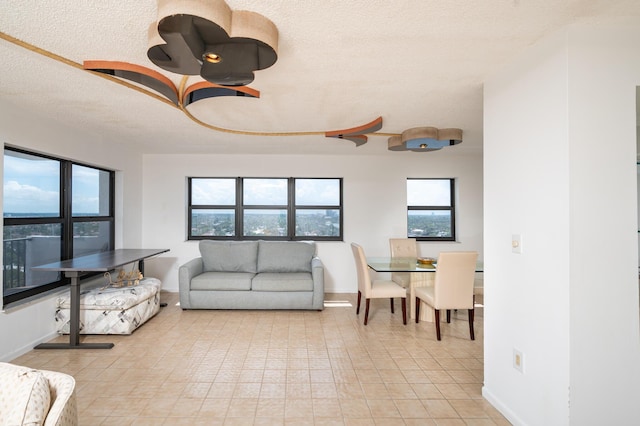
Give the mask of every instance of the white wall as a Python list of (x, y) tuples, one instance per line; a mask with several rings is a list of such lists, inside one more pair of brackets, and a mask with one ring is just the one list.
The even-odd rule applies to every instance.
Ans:
[[(36, 117), (25, 111), (21, 111), (12, 106), (0, 102), (0, 141), (4, 144), (110, 169), (117, 170), (116, 185), (116, 248), (124, 247), (131, 248), (140, 247), (142, 240), (142, 197), (141, 173), (142, 155), (119, 141), (106, 140), (98, 134), (82, 134), (75, 129), (65, 128), (42, 117)], [(2, 341), (0, 348), (0, 360), (8, 361), (30, 350), (35, 345), (56, 336), (53, 318), (55, 310), (55, 295), (50, 295), (31, 302), (0, 312), (0, 334)]]
[[(457, 179), (458, 199), (458, 243), (421, 243), (421, 254), (434, 256), (441, 250), (461, 249), (478, 250), (482, 254), (482, 165), (480, 156), (457, 156), (444, 151), (429, 154), (409, 153), (393, 153), (383, 156), (292, 156), (142, 155), (123, 142), (108, 140), (97, 134), (83, 134), (0, 102), (0, 140), (5, 144), (116, 170), (116, 248), (170, 248), (170, 253), (145, 261), (145, 274), (162, 278), (164, 290), (178, 291), (177, 272), (179, 265), (198, 255), (197, 242), (186, 241), (186, 176), (344, 177), (344, 212), (345, 242), (320, 242), (318, 251), (325, 264), (327, 292), (356, 292), (355, 270), (348, 242), (355, 241), (361, 243), (370, 255), (388, 255), (388, 238), (406, 235), (406, 177), (452, 177)], [(0, 313), (0, 334), (2, 338), (0, 360), (8, 361), (30, 350), (34, 346), (55, 336), (53, 317), (55, 309), (55, 293)]]
[(440, 250), (466, 249), (482, 251), (482, 166), (480, 156), (452, 156), (444, 150), (427, 154), (415, 153), (393, 153), (383, 156), (354, 156), (198, 155), (144, 155), (144, 207), (143, 242), (145, 247), (167, 247), (172, 251), (146, 266), (148, 272), (163, 278), (163, 288), (170, 291), (178, 291), (178, 269), (181, 264), (199, 255), (197, 241), (186, 241), (186, 180), (188, 176), (213, 177), (343, 177), (344, 205), (344, 242), (318, 242), (318, 253), (325, 266), (325, 291), (330, 292), (357, 292), (355, 268), (349, 242), (359, 242), (370, 256), (384, 256), (389, 254), (388, 238), (406, 236), (406, 177), (453, 177), (457, 179), (458, 197), (458, 229), (459, 243), (422, 243), (420, 249), (423, 255), (436, 256)]
[[(640, 365), (637, 220), (635, 86), (640, 83), (640, 30), (621, 27), (588, 28), (576, 25), (537, 44), (485, 84), (484, 194), (485, 276), (485, 320), (485, 384), (482, 393), (515, 424), (593, 425), (606, 424), (631, 424), (640, 418)], [(524, 374), (512, 368), (513, 348), (524, 353)], [(522, 254), (511, 253), (511, 234), (523, 234)]]

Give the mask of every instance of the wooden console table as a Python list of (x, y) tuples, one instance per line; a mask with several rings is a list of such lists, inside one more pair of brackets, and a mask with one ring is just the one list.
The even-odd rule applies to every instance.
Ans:
[(44, 343), (37, 345), (34, 349), (109, 349), (113, 347), (114, 343), (81, 343), (79, 325), (80, 303), (80, 279), (82, 275), (91, 272), (107, 272), (130, 263), (139, 262), (139, 270), (144, 274), (144, 259), (164, 253), (170, 249), (118, 249), (113, 251), (109, 251), (41, 265), (31, 268), (40, 271), (55, 271), (64, 273), (66, 278), (70, 278), (70, 324), (69, 343)]

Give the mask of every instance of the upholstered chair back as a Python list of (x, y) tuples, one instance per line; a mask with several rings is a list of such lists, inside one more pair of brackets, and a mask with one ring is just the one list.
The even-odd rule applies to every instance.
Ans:
[(477, 252), (441, 252), (438, 258), (435, 277), (434, 290), (434, 309), (473, 309), (474, 305), (473, 295), (474, 289), (475, 270), (478, 254)]
[(371, 297), (371, 279), (366, 261), (366, 259), (363, 248), (359, 245), (355, 243), (352, 243), (351, 246), (353, 254), (355, 259), (357, 274), (358, 285), (358, 289), (366, 299)]
[(396, 257), (405, 258), (417, 258), (417, 244), (415, 238), (389, 238), (391, 257), (398, 258)]

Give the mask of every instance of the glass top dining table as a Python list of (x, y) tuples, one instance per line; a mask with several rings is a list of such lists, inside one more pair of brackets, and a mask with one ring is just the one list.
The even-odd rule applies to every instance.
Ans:
[[(367, 265), (376, 272), (436, 272), (437, 261), (429, 265), (418, 263), (416, 258), (382, 257), (367, 257)], [(483, 263), (484, 262), (478, 261), (476, 265), (476, 272), (484, 272)]]
[[(434, 276), (432, 273), (436, 272), (437, 262), (429, 265), (421, 264), (417, 262), (417, 258), (385, 257), (367, 257), (367, 266), (377, 273), (410, 273), (410, 277), (408, 289), (409, 293), (409, 315), (413, 320), (415, 317), (415, 288), (418, 287), (433, 285)], [(423, 303), (420, 313), (421, 320), (432, 322), (434, 321), (434, 313), (431, 307)], [(483, 261), (478, 261), (476, 265), (476, 273), (480, 273), (484, 272)]]

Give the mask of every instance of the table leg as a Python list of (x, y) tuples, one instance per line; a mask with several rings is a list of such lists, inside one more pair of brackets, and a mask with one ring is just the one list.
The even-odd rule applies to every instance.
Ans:
[[(140, 259), (139, 262), (139, 266), (138, 270), (143, 274), (144, 277), (144, 259)], [(167, 303), (162, 302), (158, 305), (161, 307), (166, 307), (167, 305)]]
[(115, 345), (112, 343), (80, 343), (80, 332), (79, 328), (80, 318), (80, 278), (78, 272), (67, 272), (66, 276), (71, 278), (70, 291), (70, 326), (69, 343), (43, 343), (35, 346), (35, 349), (110, 349)]

